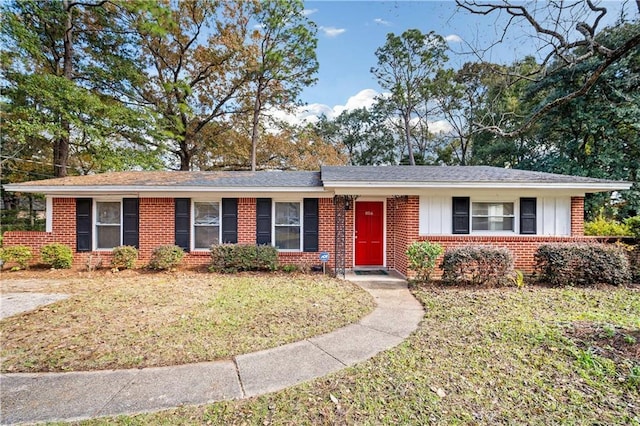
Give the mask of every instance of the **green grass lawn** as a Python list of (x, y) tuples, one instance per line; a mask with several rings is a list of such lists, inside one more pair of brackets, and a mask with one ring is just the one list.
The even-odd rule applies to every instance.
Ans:
[[(368, 293), (351, 283), (321, 276), (260, 274), (231, 276), (211, 274), (145, 274), (129, 276), (116, 274), (65, 280), (63, 284), (57, 283), (57, 290), (73, 294), (69, 299), (0, 321), (0, 350), (3, 372), (77, 371), (174, 365), (230, 358), (236, 355), (274, 347), (328, 332), (357, 321), (373, 309), (374, 302)], [(38, 284), (46, 290), (46, 282)]]
[(184, 407), (157, 413), (87, 421), (82, 424), (121, 424), (132, 425), (155, 424), (295, 425), (302, 424), (427, 424), (443, 425), (468, 424), (568, 424), (589, 425), (640, 424), (640, 292), (637, 288), (567, 289), (543, 288), (472, 290), (429, 288), (413, 288), (415, 296), (425, 305), (426, 315), (418, 330), (400, 346), (380, 354), (368, 361), (326, 377), (275, 393), (255, 398), (196, 407)]

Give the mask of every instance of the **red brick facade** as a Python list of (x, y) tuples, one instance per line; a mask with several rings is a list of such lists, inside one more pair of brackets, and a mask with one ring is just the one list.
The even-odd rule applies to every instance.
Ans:
[(408, 263), (406, 254), (405, 254), (407, 246), (412, 242), (418, 240), (419, 234), (419, 198), (415, 196), (406, 197), (402, 196), (387, 199), (387, 265), (390, 269), (394, 269), (406, 276)]
[[(584, 237), (584, 197), (571, 197), (571, 236), (563, 237), (533, 236), (477, 236), (469, 235), (419, 236), (419, 196), (400, 196), (386, 199), (386, 268), (397, 270), (404, 275), (411, 275), (407, 268), (406, 248), (411, 242), (427, 240), (442, 244), (446, 249), (466, 245), (490, 245), (508, 248), (513, 253), (516, 268), (532, 273), (534, 266), (534, 254), (539, 245), (550, 242), (593, 241), (593, 238)], [(147, 263), (154, 248), (163, 245), (174, 243), (174, 198), (139, 198), (139, 266)], [(75, 223), (76, 207), (74, 198), (54, 198), (52, 202), (53, 232), (14, 231), (4, 233), (4, 246), (25, 245), (31, 247), (35, 256), (34, 261), (38, 261), (37, 255), (41, 246), (53, 242), (59, 242), (70, 246), (76, 252)], [(326, 251), (330, 253), (329, 267), (333, 267), (335, 259), (335, 207), (331, 198), (319, 198), (319, 251)], [(254, 244), (256, 240), (256, 198), (238, 198), (238, 242), (244, 244)], [(279, 256), (280, 263), (311, 266), (320, 264), (318, 252), (281, 252)], [(345, 229), (346, 242), (345, 249), (345, 263), (347, 268), (353, 267), (354, 208), (346, 212)], [(87, 253), (75, 253), (76, 267), (84, 267), (89, 263), (95, 266), (100, 259), (104, 266), (109, 266), (111, 251), (96, 251)], [(209, 251), (195, 251), (187, 254), (184, 263), (189, 266), (199, 266), (209, 264)]]
[(571, 236), (584, 236), (584, 197), (571, 197)]

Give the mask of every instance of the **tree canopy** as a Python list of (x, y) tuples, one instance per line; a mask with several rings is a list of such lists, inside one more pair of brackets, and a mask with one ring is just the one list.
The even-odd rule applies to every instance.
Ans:
[(316, 169), (323, 164), (482, 164), (634, 181), (634, 186), (614, 199), (605, 193), (587, 198), (588, 217), (604, 212), (622, 217), (640, 213), (640, 22), (637, 14), (620, 15), (614, 24), (604, 25), (607, 6), (594, 1), (534, 3), (457, 0), (460, 13), (508, 16), (502, 37), (509, 37), (515, 29), (529, 28), (528, 37), (542, 44), (542, 57), (522, 57), (507, 65), (483, 61), (483, 51), (476, 49), (476, 58), (453, 69), (447, 59), (453, 55), (442, 35), (411, 28), (400, 34), (389, 33), (375, 53), (376, 62), (370, 69), (383, 91), (371, 107), (344, 111), (335, 118), (294, 124), (278, 121), (278, 112), (293, 111), (302, 104), (301, 92), (317, 80), (317, 29), (300, 0), (248, 0), (232, 2), (220, 0), (97, 0), (83, 1), (12, 0), (2, 5), (1, 40), (2, 183), (113, 170), (166, 168), (180, 170)]

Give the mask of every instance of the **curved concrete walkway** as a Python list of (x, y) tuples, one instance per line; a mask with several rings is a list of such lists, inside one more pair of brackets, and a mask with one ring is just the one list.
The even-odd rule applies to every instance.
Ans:
[(275, 391), (331, 373), (372, 357), (379, 352), (398, 345), (416, 329), (424, 313), (421, 305), (410, 293), (403, 279), (390, 276), (357, 276), (350, 273), (346, 278), (357, 283), (374, 297), (377, 306), (373, 312), (358, 322), (326, 334), (267, 350), (236, 356), (232, 360), (153, 368), (63, 373), (24, 373), (0, 375), (1, 423), (10, 424), (65, 420), (70, 421), (106, 416), (156, 411), (183, 405), (212, 403), (217, 401), (246, 398)]

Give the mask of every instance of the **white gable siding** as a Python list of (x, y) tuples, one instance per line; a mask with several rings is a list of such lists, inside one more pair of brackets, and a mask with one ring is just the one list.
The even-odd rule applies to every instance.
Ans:
[(452, 224), (452, 204), (451, 197), (437, 196), (420, 196), (419, 219), (419, 235), (444, 235), (451, 234)]
[(48, 232), (52, 232), (53, 230), (53, 201), (52, 197), (47, 196), (45, 199), (46, 204), (45, 205), (45, 231)]
[[(439, 193), (421, 195), (419, 199), (419, 235), (452, 235), (452, 196), (470, 196), (472, 202), (502, 201), (514, 203), (515, 213), (515, 224), (516, 232), (512, 235), (519, 235), (519, 197), (537, 197), (537, 235), (558, 236), (569, 236), (571, 232), (571, 196), (543, 196), (542, 194), (513, 192), (505, 191), (499, 193), (487, 191), (479, 191), (474, 193), (457, 191), (454, 193), (450, 192), (446, 195)], [(483, 235), (492, 235), (490, 232)]]
[(539, 235), (562, 236), (570, 235), (571, 225), (571, 197), (543, 197), (538, 199), (538, 211), (537, 222)]

